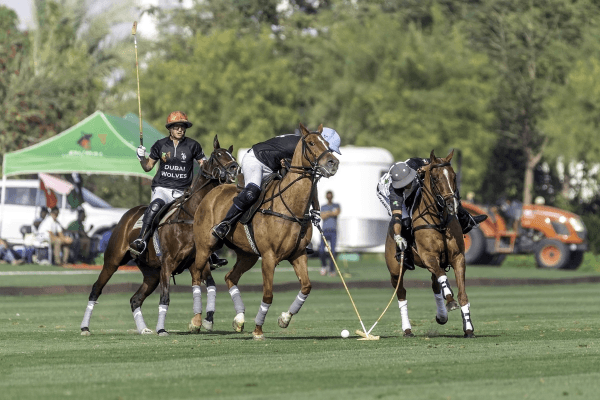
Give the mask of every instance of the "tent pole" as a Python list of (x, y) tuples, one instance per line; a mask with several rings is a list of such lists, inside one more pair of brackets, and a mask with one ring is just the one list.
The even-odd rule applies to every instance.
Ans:
[[(2, 180), (1, 198), (0, 201), (0, 238), (3, 237), (2, 234), (3, 223), (4, 209), (6, 193), (6, 174), (3, 173)], [(3, 170), (4, 168), (5, 162), (3, 165)]]

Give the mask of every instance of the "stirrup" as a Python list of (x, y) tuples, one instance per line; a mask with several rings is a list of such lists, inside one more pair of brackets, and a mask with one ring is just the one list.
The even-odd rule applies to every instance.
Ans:
[[(146, 249), (146, 242), (139, 238), (135, 240), (130, 244), (129, 250), (132, 254), (132, 255), (136, 257), (141, 255)], [(140, 249), (141, 246), (141, 251)]]
[(211, 231), (214, 236), (221, 240), (224, 240), (231, 228), (228, 222), (224, 221), (214, 226)]
[(210, 269), (211, 271), (221, 267), (228, 264), (228, 260), (226, 259), (220, 258), (214, 253), (212, 253), (208, 261), (210, 265)]

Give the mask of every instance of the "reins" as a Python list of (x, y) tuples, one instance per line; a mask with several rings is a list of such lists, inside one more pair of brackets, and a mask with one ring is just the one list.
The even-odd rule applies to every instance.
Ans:
[[(424, 229), (433, 229), (442, 233), (446, 231), (449, 221), (444, 215), (444, 210), (446, 209), (445, 198), (437, 186), (437, 185), (432, 182), (432, 177), (430, 172), (429, 177), (429, 185), (427, 186), (423, 178), (417, 176), (421, 189), (429, 195), (434, 200), (426, 205), (424, 210), (420, 214), (413, 218), (413, 220), (422, 219), (426, 222), (430, 222), (424, 217), (428, 215), (436, 217), (440, 222), (439, 224), (429, 223), (422, 225), (413, 228), (413, 231)], [(437, 164), (433, 164), (429, 169), (440, 168), (451, 166), (450, 161)], [(457, 197), (457, 193), (453, 193), (451, 197)]]

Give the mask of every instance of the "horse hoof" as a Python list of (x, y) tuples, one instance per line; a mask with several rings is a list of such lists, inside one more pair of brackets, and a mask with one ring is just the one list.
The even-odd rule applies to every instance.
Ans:
[(448, 322), (448, 318), (446, 315), (445, 319), (443, 319), (439, 318), (436, 314), (436, 318), (435, 319), (438, 324), (443, 325), (447, 323)]
[(163, 337), (169, 336), (169, 334), (166, 330), (162, 329), (157, 332), (158, 336)]
[(81, 335), (84, 336), (90, 336), (91, 334), (91, 333), (88, 328), (82, 328), (81, 331)]
[(243, 332), (244, 328), (245, 321), (244, 314), (242, 313), (238, 313), (240, 314), (237, 314), (232, 323), (233, 330), (236, 332)]
[(282, 328), (286, 328), (288, 327), (292, 317), (292, 314), (288, 312), (282, 312), (278, 319), (278, 325)]
[(447, 311), (452, 311), (460, 308), (458, 303), (455, 301), (451, 301), (446, 304)]
[(202, 327), (206, 330), (210, 332), (211, 331), (213, 331), (213, 321), (209, 321), (205, 319), (202, 322)]
[(153, 334), (153, 331), (147, 328), (145, 328), (143, 329), (139, 332), (141, 335), (146, 335)]
[(406, 329), (408, 330), (405, 330), (403, 336), (406, 337), (413, 337), (415, 336), (410, 329)]
[(466, 331), (464, 335), (464, 338), (476, 338), (476, 337), (473, 332), (473, 331), (468, 330), (470, 331)]
[(254, 334), (253, 332), (253, 339), (257, 341), (263, 341), (265, 340), (264, 335), (265, 334)]
[(193, 319), (188, 325), (188, 329), (190, 333), (195, 334), (196, 334), (200, 333), (201, 327), (202, 326), (198, 326), (193, 323)]

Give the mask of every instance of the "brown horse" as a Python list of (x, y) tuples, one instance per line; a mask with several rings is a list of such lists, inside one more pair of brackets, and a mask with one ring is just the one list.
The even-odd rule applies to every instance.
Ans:
[[(144, 277), (143, 283), (130, 300), (131, 307), (138, 332), (142, 334), (149, 334), (153, 332), (146, 327), (141, 311), (141, 307), (144, 301), (161, 282), (161, 293), (159, 307), (159, 320), (156, 331), (162, 336), (169, 334), (164, 330), (164, 323), (169, 302), (169, 287), (171, 275), (182, 271), (193, 263), (194, 245), (192, 238), (192, 225), (194, 213), (204, 196), (218, 185), (234, 182), (239, 166), (232, 155), (233, 145), (228, 149), (221, 148), (216, 135), (213, 142), (214, 151), (195, 179), (191, 187), (186, 190), (183, 196), (176, 200), (166, 213), (167, 217), (157, 228), (161, 254), (157, 256), (157, 250), (152, 236), (148, 241), (147, 251), (135, 260)], [(93, 309), (104, 287), (120, 266), (132, 260), (128, 244), (138, 236), (139, 228), (133, 227), (143, 214), (147, 206), (143, 205), (132, 208), (124, 214), (112, 233), (105, 253), (103, 267), (97, 280), (93, 285), (84, 317), (81, 326), (81, 335), (90, 335), (89, 324)], [(207, 310), (212, 307), (214, 313), (214, 298), (216, 294), (214, 281), (209, 273), (206, 277), (207, 290), (210, 295)], [(194, 309), (201, 311), (201, 295), (199, 283), (197, 287), (193, 287)], [(199, 330), (201, 321), (189, 329)], [(209, 319), (204, 326), (212, 326), (212, 318)]]
[[(453, 155), (453, 151), (444, 159), (436, 158), (433, 150), (430, 155), (430, 163), (423, 167), (419, 177), (421, 189), (413, 206), (412, 223), (416, 247), (412, 249), (416, 265), (431, 271), (432, 288), (435, 296), (437, 307), (436, 321), (443, 326), (448, 320), (448, 312), (460, 307), (462, 312), (464, 337), (474, 338), (473, 327), (470, 316), (470, 306), (465, 289), (465, 247), (461, 227), (456, 216), (458, 205), (458, 198), (455, 175), (450, 162)], [(390, 224), (385, 246), (385, 258), (391, 277), (391, 283), (395, 288), (400, 278), (397, 295), (402, 321), (403, 336), (414, 336), (408, 317), (406, 291), (402, 284), (405, 271), (397, 260), (396, 244), (393, 238), (393, 230)], [(450, 266), (454, 269), (458, 290), (458, 304), (455, 300), (445, 272)]]
[[(295, 150), (289, 170), (283, 179), (271, 182), (266, 188), (265, 197), (260, 206), (259, 210), (248, 225), (238, 224), (227, 236), (225, 241), (228, 246), (234, 249), (237, 255), (237, 261), (225, 278), (237, 314), (233, 323), (234, 330), (239, 332), (243, 330), (245, 308), (237, 285), (243, 273), (247, 271), (262, 257), (263, 297), (255, 322), (256, 326), (253, 333), (255, 339), (263, 339), (262, 325), (273, 299), (273, 277), (275, 268), (282, 260), (288, 260), (292, 265), (301, 285), (301, 289), (288, 312), (282, 313), (278, 320), (280, 327), (286, 328), (294, 314), (298, 312), (311, 290), (311, 284), (308, 276), (306, 247), (309, 243), (312, 235), (312, 230), (309, 206), (316, 192), (316, 186), (319, 178), (332, 176), (337, 172), (339, 160), (331, 154), (327, 142), (321, 137), (322, 125), (314, 132), (310, 132), (300, 123), (302, 137)], [(224, 185), (217, 188), (207, 195), (196, 211), (194, 222), (194, 238), (196, 245), (196, 255), (194, 267), (190, 267), (193, 285), (198, 285), (209, 270), (206, 266), (206, 260), (211, 253), (220, 243), (211, 233), (211, 228), (223, 219), (237, 194), (236, 185)], [(254, 240), (250, 243), (251, 233), (252, 228), (254, 232)]]

